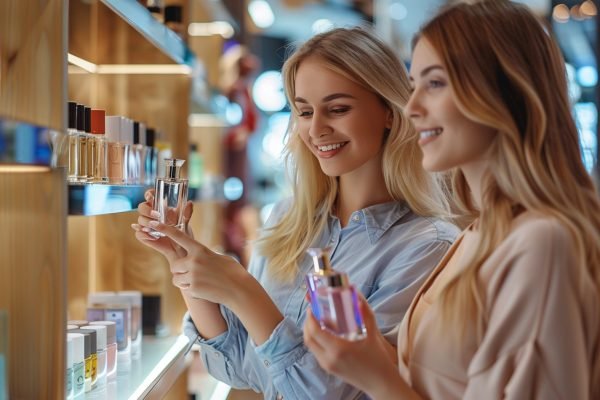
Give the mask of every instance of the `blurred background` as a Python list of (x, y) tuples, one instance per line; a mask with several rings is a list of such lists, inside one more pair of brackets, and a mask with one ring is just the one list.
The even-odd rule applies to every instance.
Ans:
[[(262, 221), (268, 215), (273, 203), (290, 193), (281, 156), (289, 113), (283, 93), (279, 71), (292, 44), (304, 41), (315, 34), (332, 28), (372, 24), (380, 36), (394, 47), (408, 68), (411, 39), (422, 23), (448, 1), (441, 0), (332, 0), (316, 1), (294, 0), (223, 0), (219, 2), (211, 2), (212, 6), (208, 13), (212, 15), (213, 22), (203, 25), (205, 32), (220, 31), (223, 38), (223, 60), (232, 54), (231, 49), (239, 45), (244, 46), (249, 55), (246, 59), (251, 67), (246, 69), (244, 78), (250, 93), (251, 105), (236, 100), (236, 95), (226, 90), (222, 93), (229, 99), (222, 99), (225, 105), (224, 124), (230, 127), (240, 123), (247, 126), (247, 171), (240, 172), (241, 165), (225, 168), (225, 198), (234, 204), (239, 198), (259, 211)], [(573, 112), (580, 134), (583, 160), (588, 171), (597, 175), (598, 145), (597, 122), (597, 80), (598, 34), (597, 3), (591, 0), (520, 0), (547, 22), (548, 28), (558, 40), (567, 64)], [(190, 36), (196, 32), (200, 25), (191, 23), (188, 30)], [(250, 114), (251, 124), (245, 119)], [(221, 84), (221, 88), (226, 88), (228, 84)]]

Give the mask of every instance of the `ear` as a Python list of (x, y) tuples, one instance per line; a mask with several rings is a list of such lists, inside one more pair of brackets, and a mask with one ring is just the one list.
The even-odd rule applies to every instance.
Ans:
[(386, 129), (391, 129), (391, 128), (393, 124), (393, 114), (392, 110), (388, 108), (387, 112), (386, 113), (386, 121), (385, 125)]

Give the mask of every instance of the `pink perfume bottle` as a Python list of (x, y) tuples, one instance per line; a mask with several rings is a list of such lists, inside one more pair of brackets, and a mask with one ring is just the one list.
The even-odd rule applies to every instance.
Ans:
[[(187, 202), (188, 192), (188, 179), (180, 179), (180, 174), (181, 168), (185, 161), (181, 159), (165, 159), (165, 176), (156, 179), (155, 186), (155, 197), (153, 210), (158, 212), (160, 216), (157, 220), (161, 223), (172, 226), (182, 230), (184, 224), (183, 211)], [(149, 234), (155, 237), (161, 237), (165, 235), (157, 231), (153, 231)]]
[(366, 331), (359, 305), (357, 293), (355, 287), (349, 283), (347, 274), (335, 271), (331, 266), (329, 256), (329, 248), (311, 248), (307, 250), (313, 259), (314, 271), (307, 275), (307, 288), (310, 298), (313, 314), (320, 323), (322, 329), (326, 329), (348, 340), (359, 340), (365, 337)]

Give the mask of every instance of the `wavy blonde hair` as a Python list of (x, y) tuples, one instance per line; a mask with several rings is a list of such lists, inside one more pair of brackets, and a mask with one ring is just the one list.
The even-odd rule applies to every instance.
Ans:
[(318, 161), (301, 139), (296, 131), (298, 111), (295, 106), (295, 82), (298, 69), (302, 62), (309, 57), (317, 57), (325, 67), (375, 93), (393, 114), (392, 126), (383, 145), (382, 169), (387, 189), (392, 199), (405, 201), (410, 208), (420, 216), (449, 216), (447, 197), (440, 177), (427, 173), (421, 166), (421, 153), (417, 143), (417, 135), (411, 123), (403, 115), (403, 108), (407, 104), (410, 89), (406, 69), (390, 48), (375, 36), (362, 28), (339, 28), (315, 36), (300, 47), (288, 58), (283, 67), (283, 77), (287, 99), (292, 110), (292, 115), (288, 129), (285, 158), (293, 188), (293, 203), (284, 215), (257, 243), (262, 254), (266, 257), (269, 271), (274, 276), (286, 281), (292, 280), (297, 276), (299, 263), (305, 256), (305, 252), (322, 231), (334, 206), (338, 191), (338, 182), (336, 178), (327, 176), (321, 169)]
[[(483, 316), (484, 302), (482, 288), (477, 284), (480, 267), (509, 232), (511, 222), (520, 210), (535, 211), (558, 219), (570, 231), (577, 254), (581, 279), (591, 279), (600, 288), (600, 203), (591, 178), (584, 168), (580, 152), (578, 132), (571, 115), (564, 62), (558, 47), (537, 18), (524, 6), (503, 0), (492, 0), (470, 4), (460, 3), (444, 10), (424, 26), (415, 39), (424, 38), (433, 46), (446, 68), (458, 108), (469, 119), (496, 129), (497, 134), (490, 150), (491, 167), (483, 182), (481, 211), (475, 208), (464, 176), (459, 170), (453, 171), (452, 186), (456, 200), (464, 212), (479, 217), (481, 237), (477, 252), (468, 262), (464, 273), (451, 280), (442, 292), (440, 301), (444, 315), (444, 327), (457, 326), (464, 330), (469, 323), (474, 324), (481, 338), (487, 320), (474, 321), (475, 316)], [(596, 365), (594, 376), (598, 377), (600, 366)]]

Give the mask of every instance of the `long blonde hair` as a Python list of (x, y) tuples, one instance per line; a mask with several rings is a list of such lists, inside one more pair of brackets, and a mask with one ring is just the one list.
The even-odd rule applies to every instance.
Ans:
[[(558, 47), (536, 17), (524, 6), (503, 0), (492, 0), (469, 4), (461, 3), (444, 10), (422, 28), (416, 39), (424, 38), (433, 46), (445, 65), (458, 107), (463, 114), (474, 121), (496, 129), (497, 134), (490, 150), (490, 169), (483, 182), (481, 210), (475, 209), (464, 175), (458, 170), (453, 172), (453, 192), (463, 211), (479, 217), (480, 239), (476, 253), (467, 263), (465, 272), (450, 281), (441, 294), (444, 329), (455, 326), (464, 330), (471, 322), (481, 337), (485, 324), (483, 291), (477, 283), (480, 267), (508, 233), (511, 222), (520, 210), (532, 211), (556, 218), (567, 228), (571, 235), (578, 259), (576, 267), (582, 280), (592, 279), (600, 290), (600, 203), (591, 178), (583, 167), (577, 130), (571, 115), (564, 62)], [(474, 320), (476, 316), (482, 316), (482, 320)]]
[(439, 178), (426, 172), (421, 165), (421, 154), (417, 144), (417, 135), (412, 125), (402, 114), (409, 97), (409, 86), (406, 69), (390, 48), (372, 34), (361, 28), (339, 28), (314, 36), (291, 55), (284, 64), (283, 77), (287, 99), (292, 109), (292, 115), (287, 134), (286, 159), (293, 188), (293, 204), (279, 221), (257, 243), (262, 254), (266, 257), (270, 273), (287, 282), (297, 276), (299, 262), (305, 257), (305, 251), (323, 230), (329, 214), (332, 210), (338, 193), (338, 180), (322, 172), (318, 161), (302, 141), (296, 131), (297, 111), (294, 103), (296, 74), (301, 63), (309, 57), (318, 57), (326, 67), (375, 93), (392, 113), (393, 122), (384, 144), (382, 167), (387, 190), (393, 199), (404, 200), (415, 213), (425, 216), (448, 216), (447, 197)]

